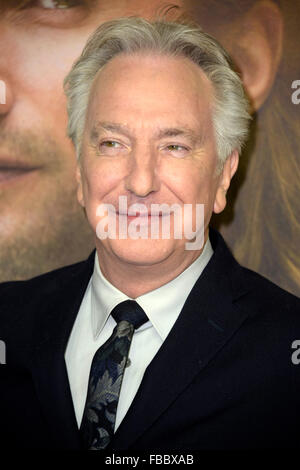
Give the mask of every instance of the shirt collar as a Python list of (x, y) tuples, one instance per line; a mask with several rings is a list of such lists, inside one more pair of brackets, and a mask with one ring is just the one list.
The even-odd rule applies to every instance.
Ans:
[[(212, 256), (213, 252), (209, 237), (199, 257), (187, 268), (179, 275), (171, 281), (156, 289), (140, 296), (134, 299), (144, 310), (151, 323), (163, 341), (167, 336), (180, 313), (185, 302), (192, 288)], [(95, 340), (100, 333), (106, 322), (112, 309), (119, 303), (128, 299), (133, 300), (110, 283), (104, 276), (101, 271), (99, 264), (98, 257), (96, 251), (95, 258), (94, 269), (91, 282), (92, 299), (91, 308), (91, 313), (92, 329)], [(145, 325), (140, 326), (141, 330)]]

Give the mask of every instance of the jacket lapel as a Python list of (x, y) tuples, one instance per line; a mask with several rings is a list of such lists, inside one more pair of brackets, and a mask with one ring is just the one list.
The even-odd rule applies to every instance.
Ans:
[(215, 250), (213, 256), (193, 288), (177, 320), (167, 338), (145, 372), (141, 385), (123, 421), (120, 425), (109, 448), (118, 450), (127, 449), (147, 430), (184, 390), (201, 370), (205, 368), (211, 360), (241, 325), (249, 314), (238, 306), (238, 299), (249, 290), (248, 286), (243, 285), (243, 276), (242, 269), (233, 258), (220, 235), (212, 231), (210, 237)]
[[(141, 385), (124, 419), (118, 429), (109, 448), (119, 450), (129, 448), (162, 414), (211, 360), (242, 324), (249, 314), (242, 308), (238, 301), (251, 287), (245, 284), (243, 270), (233, 258), (220, 235), (211, 231), (210, 236), (214, 250), (214, 254), (189, 295), (179, 316), (167, 338), (145, 372)], [(49, 309), (48, 304), (41, 308), (36, 327), (36, 338), (33, 343), (38, 345), (33, 352), (31, 368), (39, 400), (58, 447), (66, 449), (80, 449), (79, 433), (75, 416), (64, 356), (66, 345), (87, 286), (93, 270), (94, 253), (72, 273), (66, 271), (65, 282), (55, 277), (56, 285), (53, 289), (53, 302)], [(44, 336), (40, 337), (42, 331)]]
[(40, 403), (54, 439), (58, 447), (64, 449), (78, 449), (80, 446), (78, 429), (72, 399), (64, 356), (68, 339), (90, 278), (93, 270), (94, 252), (88, 260), (78, 265), (71, 274), (70, 268), (66, 268), (66, 280), (63, 276), (53, 281), (57, 284), (52, 289), (53, 304), (45, 304), (45, 311), (41, 309), (36, 326), (36, 337), (33, 342), (37, 345), (32, 354), (31, 361), (31, 367), (33, 378)]

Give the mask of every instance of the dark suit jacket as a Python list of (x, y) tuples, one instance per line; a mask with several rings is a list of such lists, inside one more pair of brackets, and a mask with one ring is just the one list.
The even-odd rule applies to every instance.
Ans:
[[(300, 337), (300, 300), (284, 291), (259, 275), (242, 267), (235, 261), (221, 236), (212, 230), (210, 234), (214, 255), (193, 288), (171, 332), (146, 370), (142, 383), (128, 412), (115, 435), (110, 448), (116, 450), (185, 450), (263, 448), (296, 448), (300, 443), (300, 366), (292, 363), (292, 342)], [(0, 365), (0, 447), (67, 449), (80, 449), (80, 443), (64, 358), (64, 353), (71, 330), (93, 269), (93, 253), (87, 261), (51, 272), (28, 281), (5, 283), (0, 286), (0, 339), (5, 340), (7, 356), (6, 365)]]

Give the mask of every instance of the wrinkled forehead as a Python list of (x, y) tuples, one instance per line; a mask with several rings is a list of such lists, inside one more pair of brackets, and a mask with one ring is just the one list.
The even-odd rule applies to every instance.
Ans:
[(187, 58), (155, 55), (147, 55), (137, 54), (128, 56), (121, 54), (109, 61), (96, 77), (90, 95), (87, 116), (88, 128), (92, 125), (96, 119), (121, 122), (125, 121), (136, 128), (140, 125), (155, 129), (163, 125), (169, 126), (174, 123), (188, 124), (198, 129), (211, 121), (211, 110), (213, 103), (213, 86), (200, 67)]
[(188, 89), (192, 84), (194, 88), (201, 90), (205, 87), (205, 91), (213, 92), (213, 84), (201, 66), (190, 58), (181, 53), (175, 54), (156, 51), (150, 51), (146, 49), (131, 53), (122, 52), (117, 54), (106, 62), (104, 66), (99, 69), (93, 80), (91, 91), (101, 89), (104, 83), (109, 83), (114, 89), (119, 82), (127, 81), (131, 89), (135, 89), (136, 83), (136, 79), (143, 79), (146, 81), (151, 78), (153, 86), (159, 86), (163, 78), (167, 79), (169, 88), (176, 84)]
[(124, 53), (118, 54), (106, 63), (98, 72), (94, 78), (90, 93), (94, 95), (100, 95), (104, 92), (112, 93), (116, 95), (124, 90), (126, 97), (139, 91), (144, 92), (144, 98), (146, 99), (148, 94), (154, 93), (168, 93), (168, 95), (175, 93), (178, 100), (182, 99), (181, 91), (184, 95), (191, 94), (207, 98), (213, 93), (213, 86), (210, 80), (200, 66), (190, 59), (182, 55), (172, 55), (161, 53), (156, 53), (145, 51), (141, 51), (136, 53), (130, 54)]

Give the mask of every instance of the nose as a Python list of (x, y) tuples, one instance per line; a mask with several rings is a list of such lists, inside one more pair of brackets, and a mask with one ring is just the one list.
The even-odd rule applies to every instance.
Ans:
[(131, 155), (127, 177), (125, 179), (125, 188), (139, 197), (147, 197), (150, 193), (158, 191), (160, 187), (160, 183), (157, 171), (158, 160), (154, 150), (149, 148), (136, 148)]
[(11, 108), (12, 106), (13, 100), (13, 96), (12, 89), (9, 82), (7, 78), (0, 74), (0, 115), (3, 116), (7, 114)]

